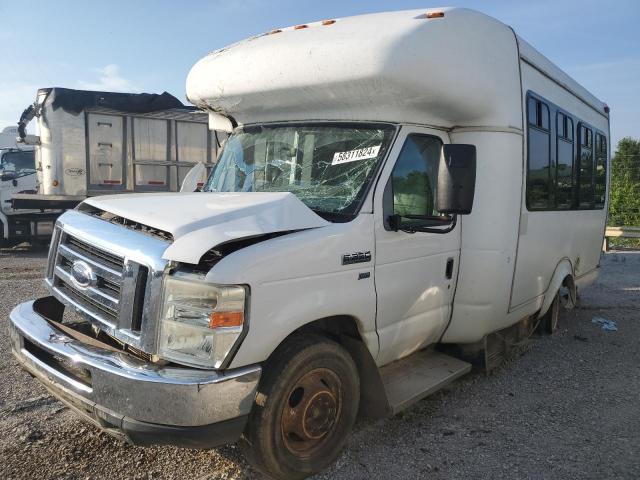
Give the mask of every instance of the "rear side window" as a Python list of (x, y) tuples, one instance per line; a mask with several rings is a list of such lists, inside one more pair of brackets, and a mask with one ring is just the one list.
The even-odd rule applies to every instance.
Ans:
[(606, 134), (583, 121), (560, 107), (529, 92), (526, 97), (527, 143), (527, 159), (526, 204), (529, 211), (603, 209), (606, 202), (607, 190), (608, 140)]
[(549, 108), (547, 104), (530, 96), (527, 103), (528, 131), (528, 147), (527, 206), (532, 210), (548, 209), (550, 205), (551, 195), (551, 161), (550, 157), (551, 137), (549, 117)]
[(579, 204), (579, 208), (584, 209), (592, 208), (594, 201), (594, 156), (593, 133), (592, 129), (581, 123), (578, 128), (579, 136), (579, 153), (578, 157), (579, 167), (578, 174), (579, 190), (578, 194)]
[(573, 120), (563, 113), (558, 111), (556, 119), (557, 123), (556, 148), (556, 209), (569, 209), (572, 207), (574, 195), (573, 168), (574, 147), (573, 136)]
[(606, 202), (606, 173), (608, 150), (607, 141), (606, 137), (596, 132), (595, 153), (594, 190), (594, 208), (603, 209)]

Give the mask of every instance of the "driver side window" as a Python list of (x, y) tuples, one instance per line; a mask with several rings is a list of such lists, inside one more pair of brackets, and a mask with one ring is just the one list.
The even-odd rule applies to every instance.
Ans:
[(413, 134), (408, 136), (392, 172), (391, 179), (393, 199), (393, 214), (409, 220), (413, 217), (432, 217), (436, 219), (446, 218), (435, 209), (435, 204), (437, 184), (437, 173), (442, 144), (441, 140), (431, 136)]

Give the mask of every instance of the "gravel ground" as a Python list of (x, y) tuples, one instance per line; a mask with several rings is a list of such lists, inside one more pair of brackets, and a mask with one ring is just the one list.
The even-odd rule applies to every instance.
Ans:
[[(343, 454), (332, 468), (317, 477), (324, 479), (403, 479), (429, 477), (435, 479), (497, 478), (515, 479), (638, 478), (640, 474), (640, 317), (640, 252), (619, 252), (605, 255), (599, 283), (581, 293), (581, 307), (561, 314), (560, 331), (552, 337), (534, 337), (524, 354), (508, 362), (489, 377), (476, 372), (391, 419), (376, 421), (360, 421)], [(46, 254), (45, 250), (21, 252), (0, 250), (0, 479), (94, 479), (134, 478), (175, 479), (259, 479), (248, 467), (234, 445), (210, 451), (131, 447), (111, 438), (83, 422), (47, 394), (43, 387), (19, 369), (9, 353), (7, 325), (10, 310), (18, 303), (45, 293), (41, 280)], [(605, 332), (591, 322), (595, 315), (617, 321), (619, 332)]]

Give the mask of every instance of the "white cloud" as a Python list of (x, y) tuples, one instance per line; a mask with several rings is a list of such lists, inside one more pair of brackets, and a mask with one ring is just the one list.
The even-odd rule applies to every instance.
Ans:
[(130, 81), (120, 75), (119, 66), (116, 64), (109, 64), (102, 68), (94, 69), (92, 70), (99, 75), (98, 81), (78, 81), (78, 89), (89, 90), (120, 92), (130, 92), (134, 93), (142, 91), (141, 89)]

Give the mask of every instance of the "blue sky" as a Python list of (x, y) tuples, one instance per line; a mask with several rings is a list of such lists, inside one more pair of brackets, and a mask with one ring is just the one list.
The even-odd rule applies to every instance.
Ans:
[(448, 1), (442, 4), (408, 0), (337, 1), (333, 0), (225, 0), (192, 0), (185, 2), (162, 0), (111, 0), (104, 2), (65, 0), (56, 1), (0, 0), (0, 129), (16, 122), (23, 108), (33, 101), (37, 88), (50, 86), (125, 91), (170, 92), (184, 101), (186, 76), (191, 66), (208, 52), (243, 38), (278, 27), (311, 21), (379, 11), (452, 5), (465, 6), (483, 11), (514, 27), (517, 32), (611, 107), (613, 145), (623, 136), (640, 137), (640, 0), (591, 1), (587, 0), (487, 0)]

